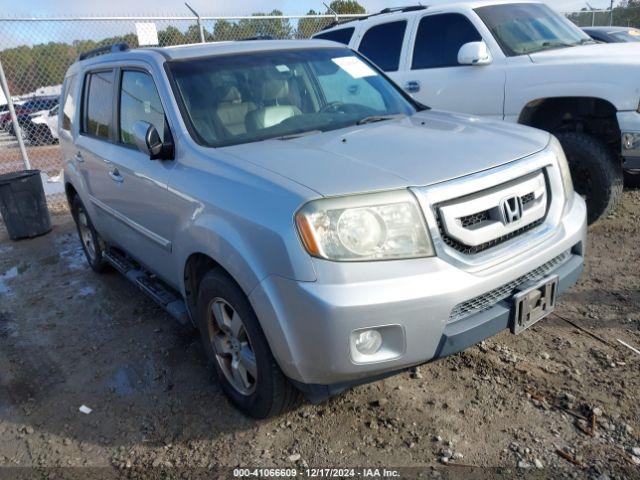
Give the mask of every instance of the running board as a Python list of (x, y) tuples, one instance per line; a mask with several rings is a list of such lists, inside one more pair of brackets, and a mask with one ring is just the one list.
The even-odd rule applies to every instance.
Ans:
[(103, 253), (104, 258), (117, 270), (149, 296), (159, 305), (182, 324), (190, 324), (190, 319), (189, 314), (184, 300), (170, 287), (156, 277), (146, 272), (124, 255), (114, 249), (109, 249)]

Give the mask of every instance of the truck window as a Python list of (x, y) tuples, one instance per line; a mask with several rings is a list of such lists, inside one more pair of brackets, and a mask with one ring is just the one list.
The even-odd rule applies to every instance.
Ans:
[(76, 109), (76, 90), (77, 76), (75, 75), (71, 75), (65, 81), (63, 107), (63, 114), (61, 124), (61, 128), (67, 131), (70, 131), (74, 120)]
[(113, 94), (113, 82), (114, 72), (111, 70), (90, 73), (86, 76), (85, 85), (84, 119), (83, 132), (89, 135), (94, 136), (99, 138), (110, 139), (112, 130)]
[(324, 33), (317, 34), (314, 38), (319, 39), (329, 40), (348, 45), (353, 35), (355, 28), (351, 27), (352, 28), (345, 28), (331, 31)]
[(396, 21), (394, 22), (380, 24), (372, 27), (365, 33), (359, 47), (359, 51), (373, 62), (384, 71), (398, 71), (400, 58), (406, 27), (406, 21)]
[(463, 45), (470, 42), (482, 41), (482, 37), (470, 21), (464, 15), (451, 13), (425, 16), (420, 21), (415, 41), (412, 63), (412, 70), (458, 66), (458, 52)]
[(164, 111), (153, 79), (149, 74), (139, 71), (125, 71), (122, 74), (120, 93), (120, 116), (119, 120), (120, 142), (129, 145), (134, 145), (133, 126), (137, 121), (144, 121), (153, 125), (157, 130), (162, 140), (164, 140), (165, 120)]

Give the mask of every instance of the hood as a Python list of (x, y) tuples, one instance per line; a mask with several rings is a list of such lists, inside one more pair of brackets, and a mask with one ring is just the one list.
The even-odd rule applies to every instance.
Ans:
[(286, 140), (271, 140), (222, 148), (226, 153), (271, 171), (307, 187), (324, 196), (331, 196), (434, 184), (498, 166), (533, 154), (545, 148), (550, 136), (545, 132), (518, 125), (441, 112), (423, 112), (408, 118), (387, 121)]
[(554, 49), (531, 54), (529, 56), (534, 63), (552, 63), (583, 62), (593, 64), (631, 64), (640, 65), (640, 42), (635, 43), (588, 44), (580, 46)]

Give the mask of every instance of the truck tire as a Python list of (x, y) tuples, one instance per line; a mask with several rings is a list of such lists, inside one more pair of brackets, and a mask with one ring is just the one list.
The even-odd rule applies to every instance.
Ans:
[(285, 376), (275, 360), (253, 309), (242, 289), (221, 268), (215, 268), (206, 274), (200, 283), (197, 302), (197, 323), (208, 358), (214, 366), (223, 390), (230, 400), (246, 415), (260, 419), (279, 415), (294, 408), (299, 404), (301, 397), (300, 393)]
[(103, 257), (103, 244), (91, 221), (90, 217), (78, 195), (75, 195), (72, 201), (71, 208), (72, 215), (76, 224), (77, 229), (85, 256), (91, 268), (97, 273), (102, 273), (106, 267), (106, 263)]
[(608, 216), (613, 210), (618, 202), (623, 190), (623, 172), (621, 163), (604, 143), (598, 139), (587, 134), (574, 132), (556, 133), (556, 135), (566, 153), (576, 192), (584, 197), (587, 205), (587, 220), (590, 225), (601, 218)]

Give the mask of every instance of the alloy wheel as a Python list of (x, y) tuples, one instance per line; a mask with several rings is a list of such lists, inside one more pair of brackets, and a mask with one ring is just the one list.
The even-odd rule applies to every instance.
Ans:
[(229, 383), (240, 393), (245, 396), (252, 394), (256, 387), (257, 379), (257, 365), (253, 348), (246, 328), (238, 312), (225, 300), (221, 298), (216, 298), (210, 303), (208, 324), (209, 338), (213, 348), (217, 362)]

